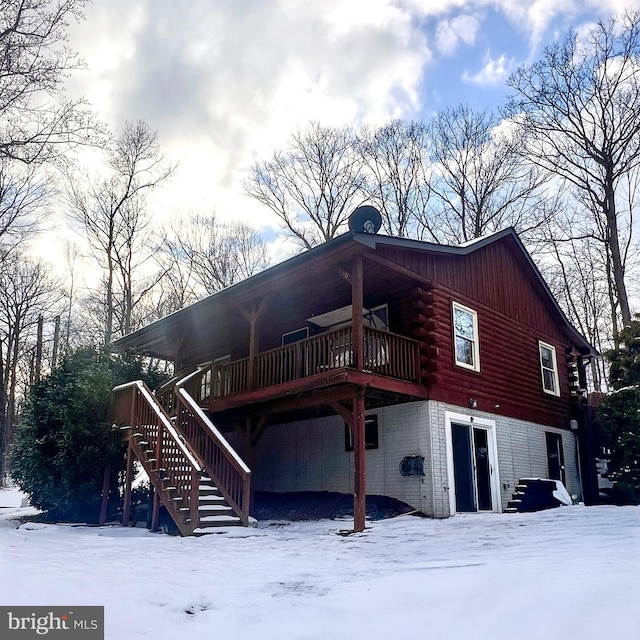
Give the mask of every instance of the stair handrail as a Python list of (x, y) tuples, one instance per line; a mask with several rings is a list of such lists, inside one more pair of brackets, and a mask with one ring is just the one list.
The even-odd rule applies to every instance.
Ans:
[(178, 387), (177, 392), (180, 397), (198, 417), (203, 426), (207, 429), (218, 443), (225, 451), (228, 455), (236, 464), (238, 470), (246, 474), (251, 474), (251, 470), (224, 437), (222, 434), (208, 418), (187, 391)]
[(203, 372), (210, 363), (189, 374), (175, 385), (175, 391), (178, 404), (182, 403), (190, 415), (195, 419), (201, 433), (216, 449), (220, 451), (235, 472), (237, 478), (231, 478), (228, 473), (219, 473), (214, 467), (214, 463), (209, 458), (204, 451), (198, 451), (198, 446), (191, 440), (194, 434), (185, 433), (178, 418), (177, 426), (191, 446), (197, 453), (204, 466), (204, 470), (210, 475), (229, 504), (233, 508), (244, 524), (248, 523), (249, 514), (251, 470), (206, 415), (199, 405), (183, 386), (193, 377)]
[(143, 381), (139, 380), (119, 385), (113, 388), (112, 393), (116, 393), (136, 386), (146, 400), (152, 410), (163, 424), (163, 426), (170, 434), (172, 438), (193, 467), (199, 472), (202, 472), (202, 467), (187, 447), (161, 406)]
[(173, 415), (174, 409), (174, 392), (175, 384), (189, 374), (193, 372), (193, 367), (186, 368), (183, 368), (151, 392), (157, 398), (159, 403), (162, 407), (169, 415)]
[[(113, 415), (116, 420), (121, 420), (132, 431), (128, 445), (145, 469), (158, 497), (165, 506), (183, 535), (191, 534), (199, 524), (199, 480), (202, 474), (203, 467), (196, 453), (192, 451), (161, 405), (143, 381), (139, 380), (116, 386), (113, 390)], [(175, 491), (189, 513), (189, 520), (184, 522), (172, 495), (167, 491)], [(150, 459), (135, 437), (136, 432), (145, 440), (155, 454), (155, 459)], [(123, 524), (128, 524), (129, 498), (130, 488), (125, 493), (125, 510), (123, 514)], [(167, 481), (172, 484), (165, 487)]]

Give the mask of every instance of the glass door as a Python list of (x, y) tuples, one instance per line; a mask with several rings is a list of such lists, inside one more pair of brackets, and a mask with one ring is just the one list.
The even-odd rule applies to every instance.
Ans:
[(452, 422), (451, 428), (456, 506), (456, 512), (493, 511), (492, 489), (492, 466), (490, 456), (489, 429), (466, 424)]

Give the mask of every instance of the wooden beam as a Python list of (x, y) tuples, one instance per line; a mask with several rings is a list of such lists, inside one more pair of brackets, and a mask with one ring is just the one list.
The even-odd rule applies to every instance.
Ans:
[(355, 254), (352, 272), (352, 336), (354, 365), (357, 371), (362, 371), (364, 367), (364, 346), (363, 342), (364, 338), (363, 321), (363, 275), (362, 254)]
[(353, 397), (354, 391), (353, 385), (349, 385), (330, 389), (321, 389), (311, 393), (287, 398), (280, 398), (262, 405), (258, 410), (257, 415), (281, 413), (327, 405), (331, 406), (333, 402), (347, 400)]
[(122, 526), (129, 526), (131, 501), (132, 482), (133, 470), (133, 459), (134, 455), (131, 443), (131, 439), (129, 439), (127, 453), (126, 466), (125, 487), (123, 509)]
[(365, 530), (366, 502), (366, 459), (365, 436), (365, 410), (364, 389), (359, 388), (353, 401), (353, 429), (354, 451), (354, 531), (361, 532)]
[(252, 430), (249, 444), (254, 449), (260, 439), (264, 433), (268, 425), (268, 415), (262, 415), (255, 426)]
[(247, 309), (241, 304), (237, 306), (250, 324), (249, 347), (247, 378), (247, 384), (249, 389), (253, 388), (254, 375), (255, 369), (255, 356), (259, 349), (258, 338), (258, 331), (259, 321), (266, 311), (272, 300), (274, 295), (270, 294), (263, 297), (259, 305), (253, 304), (251, 308)]
[(186, 339), (185, 335), (181, 335), (178, 340), (171, 340), (171, 348), (173, 352), (174, 371), (177, 372), (181, 371), (183, 367), (182, 357), (183, 349)]
[(111, 464), (109, 461), (105, 466), (104, 474), (103, 478), (102, 495), (101, 506), (99, 520), (100, 527), (106, 523), (107, 513), (109, 494), (110, 484), (111, 468)]
[(154, 532), (158, 530), (159, 523), (159, 519), (160, 497), (158, 491), (152, 486), (153, 497), (152, 510), (152, 514), (150, 526), (150, 531)]
[(353, 430), (354, 426), (353, 413), (353, 409), (346, 407), (342, 402), (335, 402), (330, 405), (336, 412), (336, 413), (342, 417), (349, 427)]

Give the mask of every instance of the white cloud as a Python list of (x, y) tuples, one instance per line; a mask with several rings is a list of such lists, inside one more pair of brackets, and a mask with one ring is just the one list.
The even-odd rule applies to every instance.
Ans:
[(490, 85), (496, 85), (504, 83), (510, 74), (513, 66), (513, 60), (508, 60), (504, 54), (496, 58), (491, 57), (488, 51), (483, 60), (483, 67), (476, 74), (471, 74), (465, 70), (462, 80), (467, 83), (485, 86)]
[(523, 52), (514, 52), (520, 41), (536, 42), (556, 16), (563, 15), (565, 25), (593, 19), (596, 7), (603, 19), (624, 7), (640, 9), (640, 0), (348, 0), (244, 0), (238, 3), (231, 0), (111, 0), (87, 5), (87, 19), (72, 30), (71, 44), (86, 59), (88, 70), (74, 75), (69, 82), (70, 95), (86, 95), (102, 118), (118, 133), (126, 120), (145, 119), (157, 132), (166, 155), (180, 165), (169, 187), (152, 201), (159, 216), (171, 214), (174, 209), (216, 209), (221, 217), (239, 217), (258, 226), (278, 224), (265, 208), (243, 196), (241, 184), (247, 169), (256, 159), (267, 157), (275, 148), (283, 146), (291, 133), (313, 119), (330, 125), (376, 123), (395, 117), (411, 118), (422, 110), (421, 97), (438, 92), (445, 104), (455, 79), (448, 67), (446, 81), (422, 87), (426, 67), (432, 60), (426, 33), (437, 33), (432, 45), (446, 55), (462, 45), (474, 45), (482, 35), (491, 34), (493, 10), (506, 16), (514, 31), (514, 46), (495, 59), (487, 53), (481, 70), (464, 73), (463, 82), (490, 87), (503, 82)]
[(390, 0), (346, 3), (336, 0), (318, 2), (293, 0), (229, 2), (154, 0), (139, 1), (132, 12), (130, 0), (111, 0), (108, 5), (95, 3), (87, 9), (87, 20), (74, 30), (72, 43), (87, 61), (90, 71), (72, 78), (71, 91), (87, 95), (110, 126), (119, 129), (126, 120), (142, 118), (158, 131), (165, 152), (181, 163), (172, 188), (177, 198), (165, 200), (165, 205), (201, 206), (215, 201), (221, 214), (251, 209), (250, 203), (238, 199), (243, 171), (256, 159), (285, 144), (291, 132), (312, 120), (321, 120), (324, 124), (375, 123), (394, 117), (408, 116), (419, 108), (419, 91), (424, 66), (431, 56), (423, 33), (410, 12)]
[(449, 54), (453, 53), (461, 41), (467, 44), (472, 44), (475, 40), (476, 34), (479, 29), (480, 23), (477, 17), (469, 15), (462, 15), (449, 20), (443, 20), (439, 22), (436, 32), (436, 44), (439, 51), (444, 54)]

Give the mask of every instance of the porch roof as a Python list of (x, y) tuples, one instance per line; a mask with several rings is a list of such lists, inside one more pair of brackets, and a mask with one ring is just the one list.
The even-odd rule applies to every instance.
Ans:
[[(336, 266), (346, 265), (355, 253), (375, 254), (377, 248), (384, 246), (413, 251), (466, 256), (492, 243), (504, 240), (508, 241), (518, 257), (533, 276), (533, 283), (549, 301), (550, 307), (584, 354), (597, 355), (597, 352), (572, 324), (561, 309), (543, 277), (513, 228), (508, 228), (496, 233), (456, 246), (446, 245), (381, 235), (349, 232), (280, 263), (154, 322), (115, 341), (111, 351), (118, 352), (134, 349), (151, 356), (172, 359), (181, 337), (201, 328), (203, 318), (208, 318), (207, 332), (216, 332), (216, 322), (224, 324), (227, 316), (244, 304), (259, 300), (270, 291), (286, 291), (303, 281), (308, 284), (301, 289), (304, 295), (309, 298), (308, 280), (313, 279), (314, 299), (323, 295), (330, 304), (324, 311), (345, 307), (351, 296), (334, 294), (331, 289), (337, 283), (318, 276), (331, 270), (337, 272)], [(392, 285), (397, 288), (399, 280), (409, 283), (410, 274), (389, 273), (382, 265), (375, 265), (375, 277), (369, 279), (380, 290)], [(416, 281), (427, 279), (415, 273)]]

